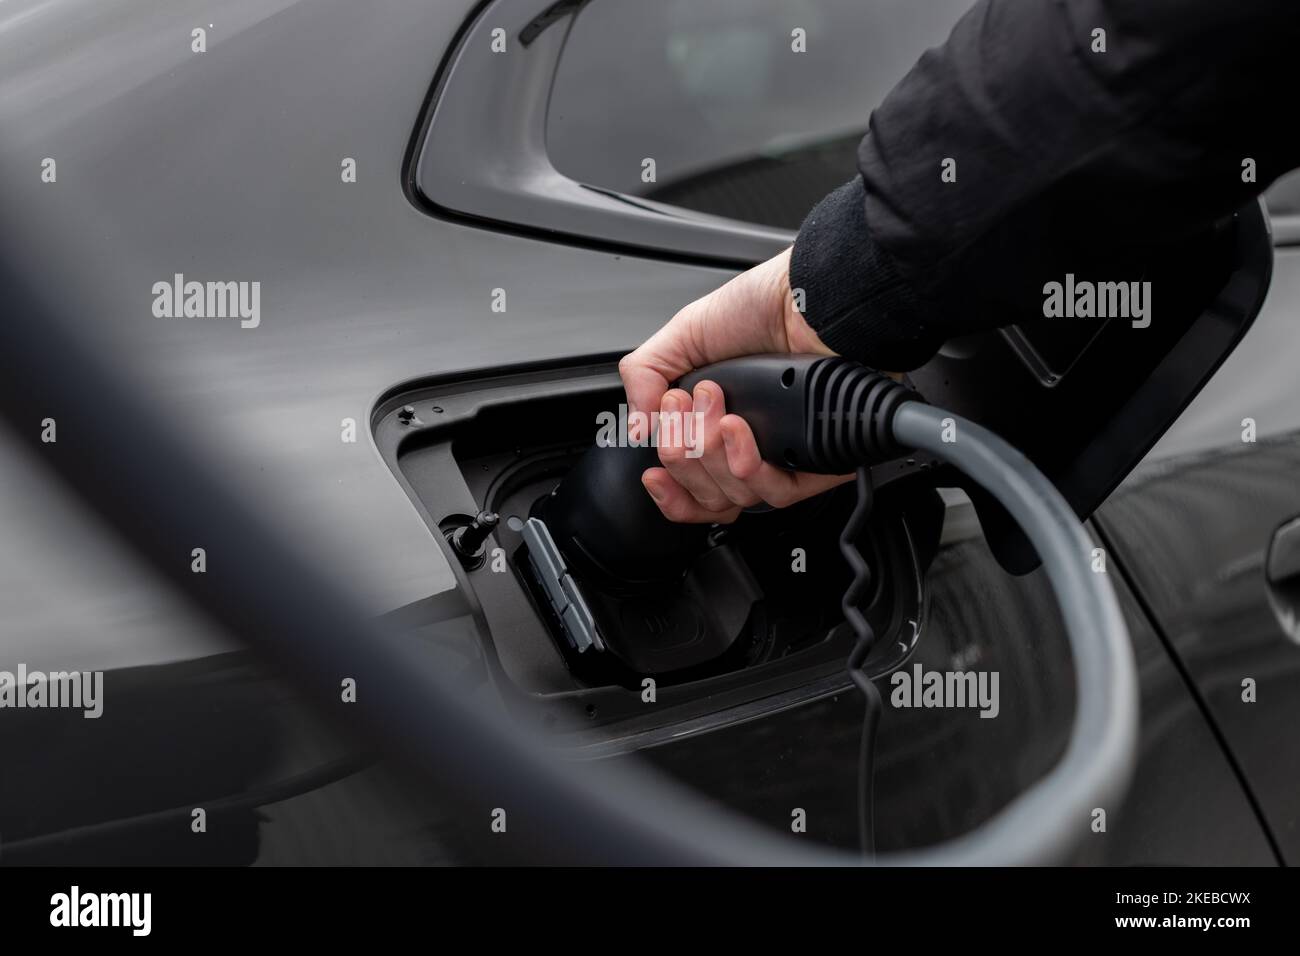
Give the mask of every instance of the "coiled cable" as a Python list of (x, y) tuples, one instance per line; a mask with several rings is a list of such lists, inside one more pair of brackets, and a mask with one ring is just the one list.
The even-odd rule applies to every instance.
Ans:
[(876, 635), (860, 606), (868, 594), (872, 578), (870, 567), (858, 548), (857, 540), (866, 526), (873, 505), (874, 493), (869, 467), (861, 466), (856, 471), (857, 502), (840, 536), (840, 550), (853, 573), (853, 577), (841, 600), (844, 617), (857, 637), (848, 661), (848, 671), (851, 679), (865, 699), (865, 715), (861, 734), (858, 773), (858, 821), (860, 846), (864, 857), (874, 858), (874, 762), (875, 740), (883, 706), (879, 690), (865, 669), (865, 663), (876, 641)]

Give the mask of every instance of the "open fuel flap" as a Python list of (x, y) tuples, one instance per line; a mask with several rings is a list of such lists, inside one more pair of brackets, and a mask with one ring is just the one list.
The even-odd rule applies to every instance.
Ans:
[[(613, 355), (580, 364), (508, 369), (491, 374), (432, 380), (396, 391), (378, 404), (372, 423), (378, 446), (430, 527), (438, 534), (473, 614), (485, 656), (507, 700), (540, 711), (542, 722), (600, 739), (631, 737), (641, 744), (661, 734), (740, 720), (848, 689), (845, 663), (854, 640), (839, 607), (850, 576), (837, 542), (855, 501), (851, 484), (788, 509), (745, 513), (734, 524), (707, 529), (699, 555), (680, 576), (630, 589), (562, 561), (537, 516), (561, 480), (593, 444), (599, 415), (615, 410), (624, 399)], [(921, 632), (925, 610), (923, 571), (936, 549), (944, 508), (927, 477), (932, 463), (914, 457), (875, 469), (876, 507), (858, 544), (873, 572), (866, 614), (880, 636), (867, 667), (874, 674), (887, 673), (905, 660)], [(489, 531), (476, 529), (471, 545), (484, 538), (477, 558), (461, 561), (451, 541), (485, 511), (498, 518)], [(652, 686), (656, 707), (646, 708), (644, 698)]]

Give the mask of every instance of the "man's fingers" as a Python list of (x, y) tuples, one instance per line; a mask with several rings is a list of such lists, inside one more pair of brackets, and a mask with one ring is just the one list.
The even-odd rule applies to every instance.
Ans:
[(719, 429), (723, 441), (729, 468), (736, 477), (743, 481), (747, 481), (759, 470), (763, 463), (756, 441), (747, 422), (737, 415), (727, 413), (719, 423)]
[(731, 503), (743, 507), (757, 504), (760, 499), (743, 481), (735, 476), (729, 466), (720, 425), (725, 415), (725, 399), (720, 387), (713, 382), (703, 381), (696, 386), (693, 396), (693, 408), (696, 414), (696, 440), (702, 451), (699, 461), (707, 474)]
[(742, 510), (737, 506), (724, 511), (712, 511), (704, 507), (663, 468), (651, 468), (642, 474), (642, 484), (665, 516), (670, 520), (680, 523), (729, 523), (735, 520)]
[(774, 507), (783, 507), (824, 492), (851, 479), (852, 475), (822, 475), (789, 471), (763, 461), (751, 429), (743, 419), (735, 415), (727, 415), (720, 423), (729, 468), (732, 474), (744, 483), (755, 496)]
[(691, 396), (682, 389), (673, 389), (665, 393), (661, 402), (658, 453), (660, 461), (676, 483), (689, 492), (702, 507), (711, 512), (720, 512), (731, 508), (733, 503), (705, 469), (700, 459), (683, 445), (685, 428), (681, 427), (692, 414)]

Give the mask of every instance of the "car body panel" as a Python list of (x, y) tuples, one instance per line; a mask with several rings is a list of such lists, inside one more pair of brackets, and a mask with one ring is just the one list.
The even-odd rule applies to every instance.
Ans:
[[(1270, 296), (1250, 333), (1144, 463), (1099, 510), (1099, 525), (1123, 556), (1124, 567), (1232, 755), (1286, 861), (1300, 862), (1300, 756), (1288, 731), (1300, 720), (1300, 644), (1289, 638), (1270, 600), (1264, 565), (1276, 529), (1300, 514), (1300, 363), (1300, 316), (1300, 250), (1278, 249)], [(1256, 702), (1245, 701), (1245, 679), (1255, 681)]]

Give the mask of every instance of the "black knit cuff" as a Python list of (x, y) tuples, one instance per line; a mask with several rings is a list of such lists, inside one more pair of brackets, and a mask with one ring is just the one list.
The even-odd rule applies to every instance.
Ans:
[(829, 349), (873, 367), (903, 372), (917, 367), (933, 356), (945, 339), (935, 329), (927, 328), (925, 307), (909, 283), (902, 276), (890, 255), (872, 241), (865, 219), (865, 193), (860, 176), (826, 196), (807, 216), (796, 239), (791, 256), (790, 288), (803, 291), (803, 315)]

